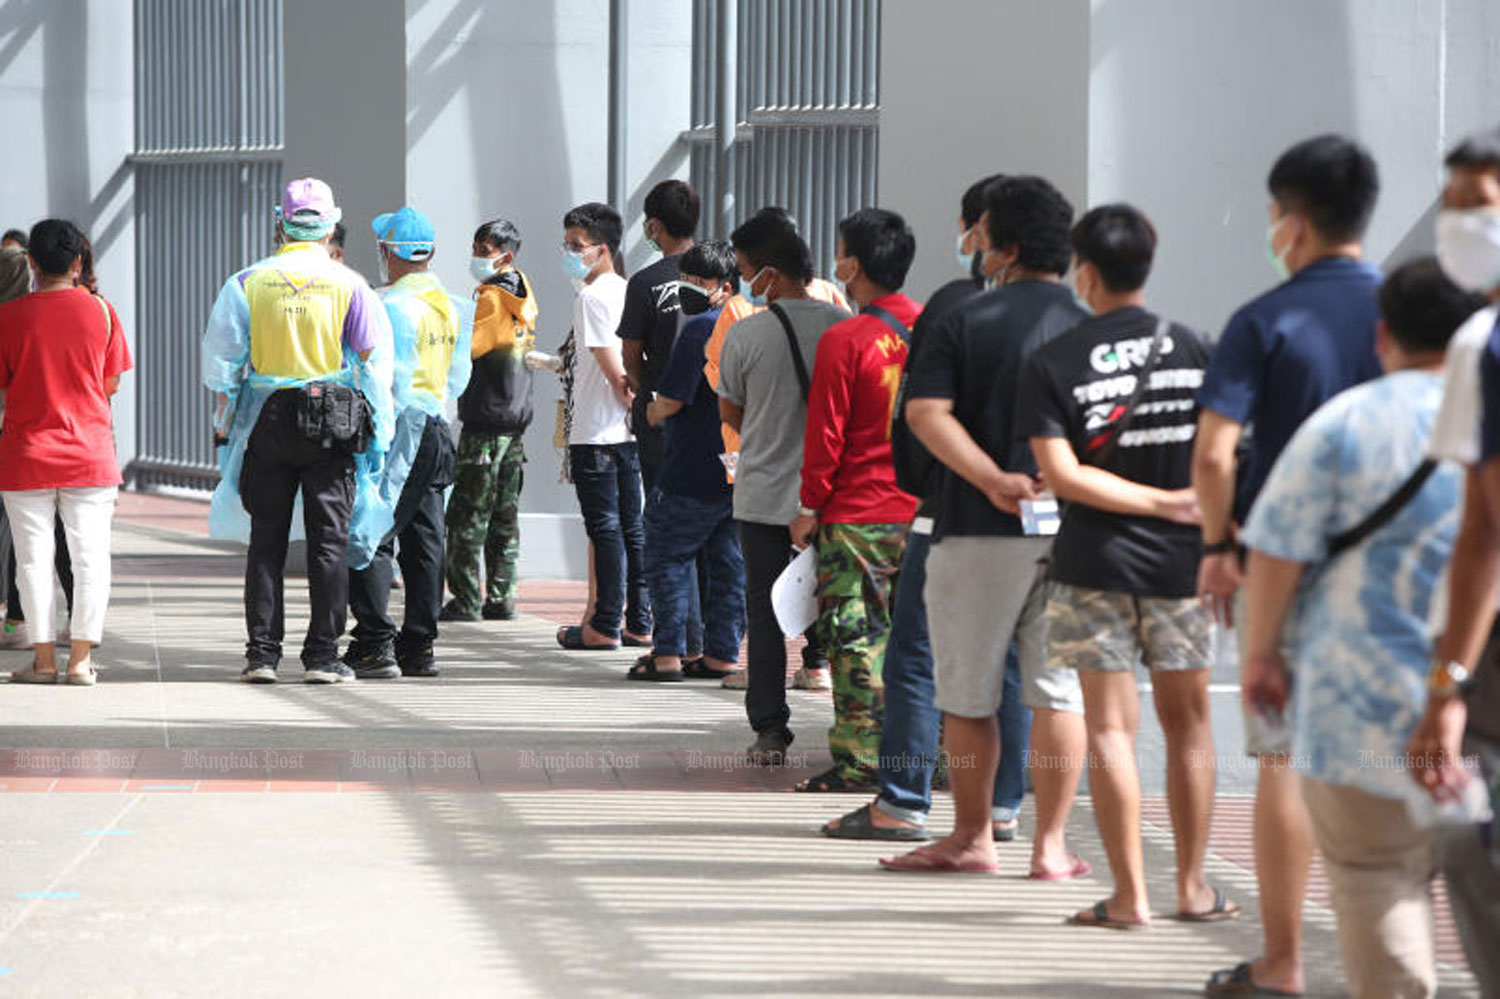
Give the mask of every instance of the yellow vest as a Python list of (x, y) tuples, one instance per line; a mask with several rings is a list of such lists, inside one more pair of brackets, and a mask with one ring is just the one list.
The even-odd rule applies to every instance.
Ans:
[(283, 246), (275, 256), (284, 263), (252, 270), (244, 279), (243, 289), (249, 307), (251, 362), (254, 371), (262, 375), (301, 379), (322, 378), (340, 371), (343, 361), (342, 345), (344, 326), (352, 295), (351, 283), (339, 279), (335, 265), (320, 245), (296, 241)]

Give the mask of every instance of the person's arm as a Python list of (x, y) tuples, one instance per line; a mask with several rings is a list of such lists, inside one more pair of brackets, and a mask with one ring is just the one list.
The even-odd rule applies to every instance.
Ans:
[(721, 422), (727, 425), (737, 433), (741, 432), (744, 413), (744, 407), (720, 396), (719, 403), (719, 410)]
[(644, 353), (645, 337), (653, 319), (654, 305), (650, 290), (639, 275), (627, 283), (623, 304), (616, 332), (622, 349), (622, 373), (632, 393), (640, 394), (643, 384)]
[(638, 340), (622, 340), (623, 367), (626, 380), (633, 392), (639, 393), (643, 387), (644, 351), (644, 341)]
[(607, 347), (590, 347), (590, 352), (606, 378), (613, 388), (618, 399), (628, 408), (632, 403), (634, 392), (628, 381), (619, 349)]
[(1036, 483), (1029, 475), (1006, 472), (976, 443), (955, 415), (952, 399), (925, 397), (909, 399), (905, 411), (906, 419), (913, 432), (934, 457), (984, 494), (991, 504), (1004, 512), (1019, 515), (1019, 501), (1036, 498)]
[[(111, 396), (117, 393), (121, 383), (121, 375), (113, 375), (105, 379), (103, 384), (106, 395)], [(4, 405), (1, 401), (0, 405)]]
[[(1236, 452), (1244, 427), (1238, 422), (1213, 410), (1205, 409), (1200, 414), (1193, 453), (1191, 478), (1201, 516), (1203, 538), (1207, 546), (1234, 540), (1233, 515), (1236, 475)], [(1233, 627), (1233, 598), (1242, 581), (1237, 551), (1232, 550), (1204, 555), (1199, 569), (1198, 594), (1218, 620), (1226, 627)]]
[(831, 496), (833, 481), (846, 445), (845, 432), (851, 407), (856, 358), (848, 343), (835, 334), (825, 333), (817, 348), (809, 392), (799, 499), (802, 508), (812, 513), (800, 513), (791, 525), (792, 543), (798, 547), (805, 546), (817, 528), (820, 512)]
[(345, 345), (356, 353), (362, 361), (368, 361), (379, 335), (379, 322), (374, 314), (385, 312), (384, 305), (371, 289), (361, 282), (352, 290), (343, 328), (343, 337)]
[(663, 396), (658, 392), (648, 405), (647, 410), (647, 420), (654, 427), (660, 427), (669, 419), (682, 410), (684, 405), (681, 401)]
[(1290, 682), (1286, 664), (1281, 654), (1283, 632), (1306, 567), (1304, 563), (1275, 557), (1252, 549), (1249, 553), (1244, 582), (1245, 618), (1241, 623), (1246, 632), (1246, 651), (1241, 663), (1241, 695), (1247, 706), (1259, 712), (1270, 710), (1284, 711), (1290, 692)]
[(1031, 437), (1030, 445), (1045, 482), (1058, 498), (1110, 513), (1157, 518), (1181, 524), (1199, 523), (1196, 497), (1191, 489), (1164, 490), (1128, 480), (1104, 469), (1080, 463), (1069, 441), (1059, 437)]

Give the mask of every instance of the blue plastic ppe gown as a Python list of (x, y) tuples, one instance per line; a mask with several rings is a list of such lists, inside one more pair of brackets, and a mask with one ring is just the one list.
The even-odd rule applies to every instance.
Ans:
[[(474, 303), (451, 296), (433, 273), (413, 273), (378, 291), (391, 325), (394, 354), (393, 400), (396, 416), (389, 452), (378, 481), (379, 503), (372, 506), (390, 519), (367, 525), (369, 529), (351, 533), (350, 566), (359, 569), (369, 564), (383, 538), (394, 526), (394, 511), (413, 465), (428, 417), (444, 418), (446, 400), (460, 396), (470, 378)], [(374, 528), (383, 524), (384, 530), (376, 534)]]
[[(229, 438), (218, 454), (221, 479), (210, 504), (209, 527), (211, 537), (248, 543), (251, 523), (240, 498), (239, 477), (248, 440), (266, 400), (276, 391), (321, 380), (352, 386), (362, 392), (373, 410), (375, 437), (366, 451), (356, 456), (356, 497), (351, 525), (350, 568), (361, 569), (393, 522), (393, 505), (381, 496), (380, 481), (395, 429), (391, 387), (394, 373), (394, 352), (388, 317), (362, 277), (329, 257), (318, 244), (294, 243), (227, 279), (214, 305), (201, 341), (201, 380), (210, 391), (227, 395), (229, 404), (216, 415), (215, 429)], [(246, 287), (279, 280), (298, 293), (314, 297), (316, 304), (332, 309), (340, 330), (351, 300), (360, 296), (371, 345), (369, 358), (363, 359), (345, 344), (337, 371), (294, 374), (267, 374), (256, 371), (252, 361), (252, 311)], [(255, 336), (288, 338), (286, 328), (275, 329), (276, 316), (256, 315)], [(302, 516), (293, 514), (291, 540), (304, 538)]]

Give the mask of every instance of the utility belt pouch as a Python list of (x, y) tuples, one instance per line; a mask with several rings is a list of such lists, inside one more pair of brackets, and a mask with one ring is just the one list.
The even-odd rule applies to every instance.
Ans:
[(301, 387), (297, 408), (297, 427), (303, 438), (327, 449), (349, 454), (363, 453), (374, 437), (373, 411), (362, 393), (349, 386), (325, 381), (316, 381)]

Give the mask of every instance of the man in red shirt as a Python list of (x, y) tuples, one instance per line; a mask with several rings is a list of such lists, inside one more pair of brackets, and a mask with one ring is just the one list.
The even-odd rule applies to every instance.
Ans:
[(917, 500), (897, 488), (891, 454), (891, 424), (910, 331), (921, 305), (899, 292), (915, 253), (915, 237), (902, 216), (881, 209), (864, 209), (841, 221), (835, 273), (861, 314), (830, 327), (819, 342), (810, 388), (801, 480), (801, 509), (789, 529), (795, 546), (817, 543), (819, 628), (832, 665), (835, 723), (828, 734), (833, 767), (798, 786), (805, 791), (874, 790), (883, 711), (882, 666), (891, 617), (891, 598)]

